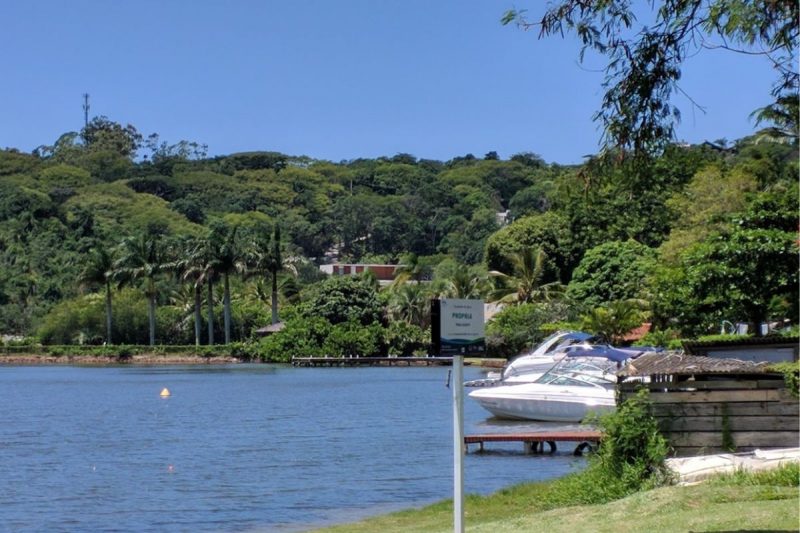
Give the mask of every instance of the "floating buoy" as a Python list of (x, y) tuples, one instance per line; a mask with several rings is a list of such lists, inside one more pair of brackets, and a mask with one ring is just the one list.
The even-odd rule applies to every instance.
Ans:
[(164, 387), (160, 394), (160, 396), (163, 398), (169, 397), (171, 394), (168, 388)]

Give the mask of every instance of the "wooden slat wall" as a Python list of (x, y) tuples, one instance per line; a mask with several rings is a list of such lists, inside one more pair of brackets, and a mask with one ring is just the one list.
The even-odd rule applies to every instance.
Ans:
[(787, 448), (800, 446), (800, 406), (797, 399), (791, 397), (784, 387), (783, 381), (775, 379), (760, 379), (693, 381), (661, 380), (651, 383), (624, 383), (620, 385), (620, 401), (633, 394), (637, 388), (643, 386), (651, 390), (650, 398), (653, 403), (653, 411), (676, 456), (728, 452), (723, 447), (723, 435), (726, 425), (737, 452), (765, 449)]

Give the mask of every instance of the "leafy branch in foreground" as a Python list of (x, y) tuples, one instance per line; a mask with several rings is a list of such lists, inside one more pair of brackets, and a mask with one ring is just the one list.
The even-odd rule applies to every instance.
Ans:
[[(670, 101), (675, 92), (685, 95), (697, 107), (702, 109), (679, 85), (684, 60), (705, 49), (720, 48), (750, 55), (760, 55), (768, 59), (778, 74), (771, 92), (777, 105), (798, 94), (797, 51), (799, 6), (795, 0), (667, 0), (661, 3), (648, 2), (650, 12), (638, 12), (642, 4), (623, 0), (598, 1), (562, 0), (549, 7), (537, 22), (529, 20), (525, 10), (508, 10), (500, 21), (505, 25), (514, 22), (523, 29), (539, 28), (539, 38), (574, 33), (581, 41), (580, 61), (589, 50), (607, 58), (603, 85), (605, 92), (601, 106), (594, 118), (604, 125), (603, 147), (638, 153), (659, 152), (674, 136), (674, 125), (680, 120), (680, 110)], [(759, 118), (763, 120), (782, 120), (773, 105), (760, 109)], [(796, 117), (790, 117), (796, 139)], [(785, 130), (787, 125), (778, 123)]]

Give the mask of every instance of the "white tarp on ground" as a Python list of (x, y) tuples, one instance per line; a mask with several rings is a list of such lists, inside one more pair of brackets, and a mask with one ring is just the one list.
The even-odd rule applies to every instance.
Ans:
[(800, 463), (800, 447), (774, 450), (757, 450), (751, 453), (735, 454), (722, 454), (693, 457), (666, 459), (667, 466), (678, 476), (680, 484), (689, 484), (698, 482), (716, 474), (733, 473), (739, 470), (754, 471), (765, 470), (789, 463)]

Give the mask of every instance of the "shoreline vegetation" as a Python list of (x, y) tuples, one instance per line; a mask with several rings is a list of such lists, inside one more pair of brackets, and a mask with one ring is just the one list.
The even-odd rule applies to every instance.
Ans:
[(105, 365), (168, 365), (207, 364), (233, 364), (242, 362), (242, 360), (232, 356), (224, 355), (209, 356), (197, 354), (166, 354), (148, 353), (123, 357), (108, 355), (67, 354), (63, 355), (37, 354), (0, 354), (0, 365), (84, 365), (88, 366)]
[(245, 362), (258, 362), (237, 351), (237, 345), (201, 346), (146, 346), (124, 345), (101, 346), (87, 345), (30, 345), (26, 346), (8, 346), (0, 347), (0, 365), (109, 365), (126, 364), (135, 365), (208, 364), (231, 364)]
[[(287, 361), (267, 361), (252, 357), (233, 346), (219, 345), (214, 347), (158, 346), (31, 346), (0, 347), (0, 366), (7, 365), (85, 365), (89, 366), (104, 365), (196, 365), (253, 363), (276, 364), (287, 364)], [(465, 364), (487, 368), (501, 368), (506, 361), (502, 359), (465, 358)]]
[[(487, 496), (468, 495), (465, 507), (467, 529), (472, 532), (511, 533), (533, 531), (590, 531), (616, 533), (622, 528), (631, 531), (710, 531), (714, 530), (767, 531), (796, 531), (800, 520), (797, 504), (800, 493), (798, 486), (800, 467), (796, 464), (789, 464), (770, 471), (721, 475), (693, 485), (674, 485), (639, 491), (625, 497), (600, 503), (586, 501), (585, 494), (573, 490), (581, 473), (571, 474), (554, 480), (516, 485)], [(355, 522), (312, 529), (315, 533), (364, 533), (378, 531), (385, 533), (423, 532), (428, 533), (452, 531), (452, 499), (423, 507), (377, 516)]]

